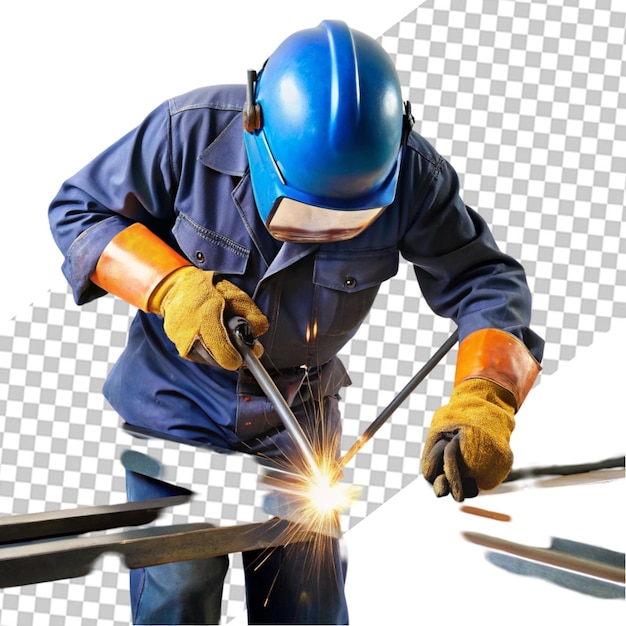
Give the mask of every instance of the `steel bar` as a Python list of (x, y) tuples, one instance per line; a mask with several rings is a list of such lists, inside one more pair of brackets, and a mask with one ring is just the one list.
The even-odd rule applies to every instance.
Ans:
[(154, 521), (160, 514), (163, 508), (173, 506), (187, 502), (192, 495), (188, 494), (119, 504), (68, 509), (14, 516), (0, 517), (0, 545), (57, 537), (61, 537), (126, 526), (138, 526)]
[(610, 469), (625, 466), (625, 456), (618, 456), (605, 459), (599, 461), (565, 465), (559, 465), (543, 466), (514, 469), (508, 475), (504, 482), (509, 482), (529, 478), (547, 476), (563, 476), (590, 472), (603, 469)]
[(380, 414), (364, 432), (347, 452), (339, 461), (339, 469), (343, 468), (366, 444), (395, 411), (427, 376), (458, 341), (458, 329), (455, 330), (444, 343), (429, 359), (392, 401)]
[(307, 530), (301, 525), (274, 518), (266, 522), (222, 527), (217, 527), (207, 524), (192, 524), (125, 531), (121, 533), (32, 543), (0, 548), (0, 588), (12, 587), (88, 575), (98, 558), (107, 553), (118, 553), (127, 567), (132, 569), (174, 562), (219, 556), (239, 552), (276, 547), (294, 543), (316, 541), (320, 535)]
[(467, 540), (478, 545), (525, 559), (561, 569), (578, 573), (590, 577), (625, 585), (625, 567), (619, 567), (546, 548), (541, 548), (513, 542), (501, 538), (474, 532), (463, 532), (463, 537)]

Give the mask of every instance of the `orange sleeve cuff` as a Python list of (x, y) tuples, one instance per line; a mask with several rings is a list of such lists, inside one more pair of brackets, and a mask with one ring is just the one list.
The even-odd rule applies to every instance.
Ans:
[(519, 410), (541, 370), (540, 365), (527, 348), (524, 343), (509, 333), (498, 329), (489, 328), (473, 332), (464, 339), (459, 346), (457, 359), (455, 379), (455, 386), (466, 380), (476, 378), (487, 379), (500, 385), (511, 392), (514, 396)]
[(193, 265), (142, 224), (136, 223), (117, 234), (107, 245), (99, 259), (91, 280), (105, 290), (121, 298), (130, 304), (144, 311), (148, 311), (148, 302), (153, 291), (164, 278), (178, 268)]

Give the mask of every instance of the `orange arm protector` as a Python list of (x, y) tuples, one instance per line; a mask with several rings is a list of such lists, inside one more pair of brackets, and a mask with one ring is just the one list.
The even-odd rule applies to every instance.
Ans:
[(497, 329), (490, 328), (476, 331), (467, 336), (460, 344), (458, 352), (455, 377), (455, 387), (464, 381), (477, 378), (489, 380), (496, 383), (513, 394), (516, 402), (516, 411), (520, 408), (542, 368), (533, 356), (523, 342), (507, 332)]
[(163, 279), (179, 268), (193, 264), (180, 255), (141, 223), (135, 223), (115, 236), (105, 248), (91, 277), (93, 282), (108, 292), (121, 298), (130, 304), (146, 312), (150, 311), (149, 307), (150, 297)]

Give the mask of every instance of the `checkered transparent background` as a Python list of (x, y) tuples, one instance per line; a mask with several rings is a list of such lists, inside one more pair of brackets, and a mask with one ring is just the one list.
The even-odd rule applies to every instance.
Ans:
[[(531, 0), (436, 0), (419, 6), (380, 38), (395, 62), (421, 132), (455, 166), (461, 178), (464, 199), (487, 219), (501, 247), (524, 263), (534, 295), (533, 326), (547, 340), (543, 376), (555, 372), (559, 362), (573, 358), (578, 347), (591, 344), (595, 333), (608, 331), (613, 317), (626, 317), (626, 287), (624, 191), (626, 187), (626, 138), (624, 62), (626, 11), (617, 1)], [(258, 467), (252, 459), (238, 455), (222, 455), (162, 441), (133, 439), (119, 429), (119, 419), (100, 395), (102, 383), (122, 348), (133, 311), (121, 301), (108, 296), (79, 309), (67, 290), (42, 294), (24, 314), (0, 327), (0, 514), (7, 515), (126, 501), (120, 453), (131, 446), (162, 461), (166, 478), (195, 490), (194, 501), (167, 513), (158, 524), (208, 520), (220, 525), (264, 520), (257, 485)], [(434, 316), (419, 294), (410, 266), (402, 263), (399, 274), (383, 286), (368, 320), (342, 355), (355, 384), (344, 393), (345, 451), (452, 331), (450, 322)], [(345, 480), (367, 487), (362, 498), (343, 520), (345, 530), (352, 527), (418, 475), (420, 448), (432, 413), (452, 389), (455, 348), (349, 466)], [(88, 577), (3, 590), (0, 594), (0, 621), (3, 626), (37, 624), (128, 624), (130, 620), (126, 571), (115, 556), (105, 556)], [(244, 611), (243, 575), (239, 556), (234, 554), (223, 602), (224, 623)]]

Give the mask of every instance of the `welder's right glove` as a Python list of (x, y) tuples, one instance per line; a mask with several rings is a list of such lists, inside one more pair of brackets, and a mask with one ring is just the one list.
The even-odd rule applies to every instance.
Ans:
[(491, 490), (504, 480), (512, 467), (513, 457), (509, 444), (510, 437), (515, 425), (514, 416), (533, 384), (540, 370), (540, 366), (523, 343), (509, 333), (496, 329), (484, 329), (470, 334), (459, 346), (455, 385), (448, 404), (437, 410), (433, 416), (422, 456), (422, 475), (431, 483), (437, 496), (451, 495), (457, 501), (476, 496), (480, 490)]
[[(202, 354), (205, 361), (234, 371), (242, 365), (242, 357), (230, 341), (225, 323), (232, 317), (241, 316), (249, 322), (253, 336), (257, 337), (268, 330), (268, 320), (248, 295), (229, 281), (216, 279), (215, 274), (195, 267), (144, 226), (137, 222), (114, 237), (102, 253), (91, 279), (105, 290), (118, 296), (141, 310), (158, 314), (164, 318), (164, 330), (183, 358), (198, 360), (193, 354)], [(259, 357), (264, 349), (259, 342), (255, 342), (253, 351)]]
[[(242, 358), (239, 352), (230, 341), (224, 321), (236, 316), (244, 317), (249, 323), (255, 337), (267, 331), (268, 323), (266, 318), (247, 294), (230, 282), (225, 280), (215, 281), (214, 273), (193, 267), (183, 267), (175, 271), (164, 279), (154, 291), (149, 301), (149, 311), (163, 316), (165, 332), (174, 343), (180, 355), (190, 359), (192, 351), (198, 351), (198, 342), (202, 348), (202, 353), (208, 362), (214, 362), (227, 370), (236, 370), (242, 365)], [(253, 351), (257, 356), (261, 356), (263, 349), (260, 343), (254, 342)]]

